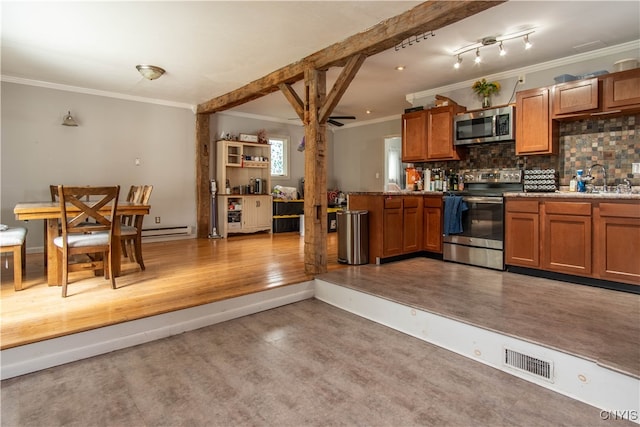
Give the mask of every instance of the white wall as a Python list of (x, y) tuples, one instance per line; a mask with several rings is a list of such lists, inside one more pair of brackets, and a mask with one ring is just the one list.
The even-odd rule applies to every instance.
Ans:
[[(50, 200), (48, 185), (53, 184), (84, 185), (120, 184), (121, 188), (121, 199), (125, 198), (130, 184), (153, 184), (150, 215), (145, 218), (145, 224), (151, 224), (156, 216), (161, 216), (161, 225), (196, 225), (195, 150), (195, 116), (190, 109), (178, 108), (6, 82), (1, 83), (1, 168), (0, 223), (11, 225), (26, 225), (29, 230), (27, 246), (32, 252), (43, 249), (43, 227), (41, 221), (19, 222), (14, 219), (13, 208), (18, 201)], [(79, 123), (79, 127), (65, 127), (60, 124), (68, 109)], [(135, 158), (140, 158), (141, 166), (135, 166)]]
[(333, 179), (340, 190), (346, 192), (372, 191), (377, 192), (384, 191), (384, 152), (385, 148), (384, 143), (385, 137), (401, 136), (401, 116), (396, 116), (387, 121), (370, 124), (366, 126), (352, 127), (338, 130), (334, 133), (333, 168)]

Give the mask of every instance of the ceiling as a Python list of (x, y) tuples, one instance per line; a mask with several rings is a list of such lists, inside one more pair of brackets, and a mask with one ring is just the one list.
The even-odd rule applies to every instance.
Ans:
[[(79, 1), (2, 1), (1, 75), (3, 80), (136, 99), (146, 99), (177, 106), (193, 106), (229, 92), (413, 7), (420, 2), (410, 1), (137, 1)], [(512, 0), (442, 29), (410, 46), (389, 50), (367, 58), (333, 114), (357, 116), (359, 122), (397, 115), (409, 106), (406, 95), (615, 45), (640, 40), (640, 1), (524, 1)], [(486, 37), (509, 34), (524, 28), (536, 28), (530, 38), (534, 46), (525, 52), (522, 38), (503, 42), (509, 54), (500, 58), (497, 46), (482, 48), (484, 63), (473, 64), (474, 51), (464, 54), (461, 69), (453, 70), (453, 51)], [(237, 107), (231, 111), (285, 120), (297, 117), (282, 93), (276, 92)], [(134, 67), (138, 64), (154, 64), (167, 70), (165, 75), (154, 81), (144, 80)], [(332, 67), (327, 74), (327, 84), (332, 84), (341, 69)], [(405, 71), (395, 71), (397, 65), (405, 65)], [(301, 93), (302, 84), (293, 86)]]

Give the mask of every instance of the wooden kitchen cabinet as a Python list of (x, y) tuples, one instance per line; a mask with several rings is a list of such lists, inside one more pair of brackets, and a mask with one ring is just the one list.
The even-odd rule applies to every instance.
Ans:
[(422, 233), (422, 196), (393, 196), (377, 194), (349, 194), (348, 206), (350, 210), (367, 210), (369, 223), (369, 263), (378, 263), (383, 259), (417, 252), (421, 251), (423, 238)]
[(546, 270), (560, 273), (587, 276), (592, 275), (592, 229), (591, 202), (550, 201), (546, 200), (542, 206), (542, 229), (541, 238), (542, 258), (541, 267)]
[[(269, 144), (248, 143), (237, 141), (225, 141), (217, 141), (217, 153), (216, 176), (218, 192), (217, 198), (218, 232), (222, 237), (226, 237), (230, 233), (251, 233), (259, 231), (270, 231), (272, 226), (272, 206), (270, 191), (270, 157), (271, 153)], [(262, 180), (262, 194), (247, 194), (246, 188), (254, 178)], [(229, 182), (229, 194), (227, 194), (225, 186)]]
[(598, 78), (592, 78), (590, 79), (579, 80), (556, 85), (552, 87), (552, 118), (557, 119), (562, 118), (568, 115), (573, 115), (597, 110), (599, 106), (599, 83)]
[(593, 211), (594, 249), (594, 274), (597, 278), (621, 282), (640, 286), (640, 202), (628, 202), (602, 202), (595, 204)]
[(539, 202), (536, 200), (514, 200), (508, 199), (506, 202), (505, 213), (505, 264), (533, 268), (540, 268), (540, 231)]
[(427, 135), (427, 160), (431, 161), (440, 160), (459, 160), (462, 158), (460, 148), (454, 145), (453, 140), (453, 124), (454, 116), (458, 113), (467, 110), (463, 107), (454, 104), (446, 106), (429, 109)]
[(423, 250), (436, 253), (442, 253), (442, 238), (443, 216), (443, 197), (439, 196), (425, 196), (423, 199), (423, 239), (422, 246)]
[(403, 201), (401, 197), (395, 197), (384, 199), (383, 222), (383, 227), (382, 231), (383, 237), (383, 248), (382, 255), (385, 257), (401, 255), (403, 252)]
[(427, 160), (427, 132), (428, 118), (429, 114), (428, 110), (423, 110), (404, 114), (402, 117), (402, 162), (422, 162)]
[(418, 252), (422, 247), (423, 225), (423, 202), (422, 197), (403, 197), (403, 231), (402, 235), (403, 241), (403, 253)]
[(550, 118), (550, 88), (538, 88), (518, 92), (516, 95), (516, 155), (553, 154), (557, 154), (559, 145), (558, 124)]
[(640, 110), (640, 67), (636, 69), (615, 73), (603, 77), (603, 108), (606, 110)]

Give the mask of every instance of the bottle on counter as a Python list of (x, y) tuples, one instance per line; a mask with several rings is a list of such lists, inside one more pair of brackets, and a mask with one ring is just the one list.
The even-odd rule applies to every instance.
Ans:
[(575, 174), (570, 181), (569, 190), (571, 192), (576, 192), (577, 190), (577, 180)]
[(577, 183), (577, 191), (580, 192), (586, 192), (586, 187), (585, 182), (583, 178), (583, 171), (584, 170), (580, 169), (576, 171), (577, 173), (576, 177)]
[(462, 174), (460, 174), (458, 180), (458, 191), (463, 191), (464, 189), (464, 175)]

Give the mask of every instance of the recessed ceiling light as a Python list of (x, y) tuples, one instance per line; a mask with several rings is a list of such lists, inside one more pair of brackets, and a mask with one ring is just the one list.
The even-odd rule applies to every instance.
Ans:
[(398, 65), (400, 66), (396, 66), (395, 69), (398, 71), (402, 71), (406, 68), (405, 67), (404, 65)]
[(367, 109), (366, 112), (366, 114), (370, 114), (373, 112), (371, 110)]

